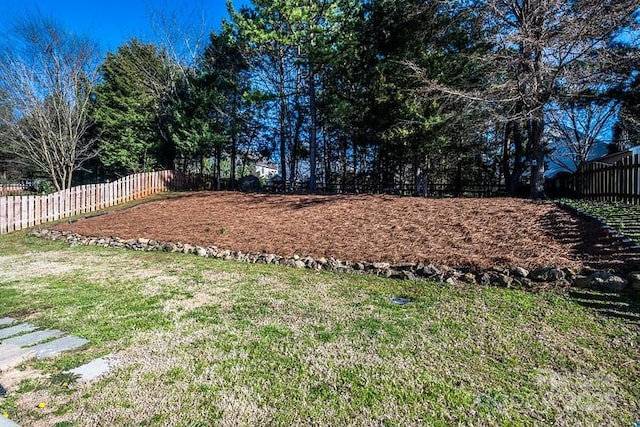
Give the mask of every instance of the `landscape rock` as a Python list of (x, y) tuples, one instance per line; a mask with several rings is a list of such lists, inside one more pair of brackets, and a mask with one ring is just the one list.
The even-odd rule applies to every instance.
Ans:
[(440, 270), (436, 267), (432, 265), (428, 265), (422, 268), (421, 274), (425, 277), (430, 277), (428, 278), (439, 276), (442, 274)]
[(582, 275), (577, 275), (573, 277), (572, 282), (575, 287), (582, 288), (587, 288), (592, 285), (591, 284), (592, 281), (590, 277)]
[(206, 249), (203, 247), (196, 247), (196, 254), (201, 257), (207, 257), (208, 253), (207, 254), (207, 249)]
[(385, 270), (390, 269), (391, 265), (389, 263), (383, 262), (376, 262), (372, 264), (372, 267), (378, 270)]
[(97, 245), (143, 251), (158, 251), (191, 253), (199, 256), (253, 263), (282, 264), (297, 268), (343, 272), (367, 273), (385, 277), (412, 280), (429, 279), (451, 284), (466, 283), (505, 287), (533, 287), (533, 282), (553, 284), (557, 286), (565, 286), (569, 284), (581, 288), (594, 286), (613, 291), (619, 291), (629, 287), (640, 291), (640, 271), (629, 273), (625, 278), (608, 271), (597, 271), (585, 267), (579, 274), (569, 268), (558, 269), (553, 267), (537, 268), (530, 272), (523, 267), (514, 267), (509, 270), (499, 267), (481, 271), (453, 268), (449, 266), (440, 266), (417, 264), (406, 262), (392, 264), (387, 262), (352, 262), (323, 257), (315, 258), (309, 256), (303, 257), (296, 255), (284, 257), (273, 254), (236, 252), (226, 249), (220, 249), (214, 246), (203, 247), (186, 244), (155, 241), (147, 238), (125, 239), (114, 237), (87, 237), (68, 232), (42, 229), (34, 230), (32, 234), (54, 240), (63, 240), (72, 245)]
[(452, 277), (449, 277), (443, 282), (450, 285), (457, 285), (457, 284), (456, 280)]
[(629, 273), (627, 276), (628, 283), (630, 288), (636, 291), (640, 291), (640, 272), (636, 271)]
[(491, 271), (485, 271), (479, 273), (477, 279), (478, 283), (484, 286), (488, 286), (492, 284), (496, 279), (499, 273)]
[(408, 270), (402, 270), (401, 269), (402, 279), (409, 280), (413, 281), (418, 279), (418, 278), (412, 271)]
[(415, 267), (414, 263), (404, 262), (402, 263), (397, 263), (392, 265), (391, 268), (396, 269), (394, 270), (404, 271), (413, 270)]
[(504, 287), (508, 288), (511, 287), (512, 283), (514, 279), (504, 274), (499, 273), (496, 279), (492, 284), (496, 285), (500, 287)]
[(600, 271), (593, 273), (590, 277), (591, 281), (591, 285), (607, 290), (616, 291), (616, 292), (625, 289), (628, 283), (627, 280), (612, 273), (605, 271)]
[(533, 280), (537, 282), (556, 282), (565, 280), (565, 273), (561, 270), (556, 268), (550, 267), (543, 267), (534, 270), (530, 273), (529, 277)]
[(473, 285), (477, 284), (476, 276), (474, 274), (470, 273), (463, 273), (459, 278), (459, 280), (465, 283), (471, 284)]
[(515, 278), (524, 278), (528, 277), (530, 273), (527, 269), (520, 267), (515, 267), (510, 271), (510, 275), (514, 277)]

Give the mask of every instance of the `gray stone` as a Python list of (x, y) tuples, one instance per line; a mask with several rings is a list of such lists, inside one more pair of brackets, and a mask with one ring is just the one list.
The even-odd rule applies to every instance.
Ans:
[(492, 284), (502, 287), (507, 287), (507, 288), (511, 287), (513, 280), (514, 279), (502, 273), (498, 273), (497, 277), (493, 280)]
[(496, 279), (496, 278), (499, 273), (487, 271), (479, 273), (478, 277), (478, 281), (480, 284), (484, 286), (488, 286), (492, 284)]
[(326, 265), (328, 261), (327, 260), (325, 257), (321, 257), (317, 259), (317, 262), (321, 265)]
[(37, 329), (36, 326), (28, 323), (25, 323), (1, 329), (0, 330), (0, 340), (2, 340), (21, 333), (30, 332)]
[(572, 282), (575, 287), (582, 288), (586, 288), (590, 286), (592, 281), (591, 278), (583, 275), (577, 275), (572, 278)]
[(138, 244), (143, 245), (148, 245), (150, 241), (150, 239), (144, 238), (138, 238), (137, 241)]
[(550, 267), (544, 267), (533, 270), (530, 274), (530, 278), (535, 281), (540, 282), (552, 282), (563, 281), (565, 278), (565, 273), (561, 270), (556, 268)]
[(403, 262), (401, 263), (397, 263), (392, 265), (391, 268), (396, 269), (394, 270), (404, 271), (413, 270), (415, 266), (415, 264), (407, 262)]
[(571, 279), (578, 275), (572, 268), (569, 267), (566, 267), (562, 268), (563, 273), (564, 272), (566, 280), (567, 279)]
[(402, 277), (400, 272), (389, 268), (385, 269), (382, 269), (380, 275), (381, 275), (387, 278), (400, 278)]
[(526, 269), (521, 267), (515, 267), (510, 272), (513, 277), (524, 278), (528, 277), (530, 272)]
[(107, 373), (112, 369), (120, 364), (120, 362), (114, 355), (109, 355), (96, 359), (74, 369), (65, 372), (78, 376), (78, 381), (83, 382), (90, 382)]
[(428, 265), (423, 268), (422, 272), (425, 276), (430, 277), (439, 276), (442, 274), (440, 270), (436, 267), (432, 265)]
[(12, 338), (7, 339), (2, 343), (16, 345), (24, 347), (34, 345), (38, 343), (47, 339), (54, 338), (62, 335), (62, 332), (57, 330), (45, 330), (41, 331), (37, 331), (23, 335), (16, 336)]
[(0, 427), (19, 427), (19, 425), (7, 418), (6, 418), (0, 414)]
[(12, 324), (16, 322), (16, 320), (12, 318), (8, 317), (3, 317), (5, 318), (0, 318), (0, 328), (11, 325)]
[(453, 277), (449, 277), (443, 282), (450, 285), (457, 285), (456, 281)]
[(306, 266), (305, 262), (299, 259), (293, 261), (293, 266), (297, 268), (305, 268)]
[(416, 280), (418, 279), (416, 275), (411, 271), (407, 270), (401, 270), (401, 273), (403, 277), (403, 279), (408, 280)]
[(385, 262), (376, 262), (372, 264), (372, 267), (379, 270), (385, 270), (390, 268), (390, 264)]
[(196, 254), (201, 257), (206, 257), (208, 254), (206, 249), (198, 246), (197, 248), (196, 246)]
[(18, 365), (24, 361), (32, 357), (34, 353), (31, 348), (23, 348), (19, 346), (15, 345), (7, 344), (0, 344), (0, 372), (14, 367)]
[(627, 275), (627, 280), (630, 282), (640, 282), (640, 272), (636, 271), (632, 272)]
[(360, 271), (366, 270), (365, 269), (365, 265), (363, 263), (359, 263), (359, 262), (354, 264), (354, 269)]
[(403, 297), (392, 297), (391, 300), (392, 303), (399, 305), (405, 305), (410, 303), (413, 301), (409, 298)]
[(476, 276), (474, 274), (470, 273), (464, 273), (459, 278), (462, 282), (475, 285), (476, 284), (477, 284)]
[(80, 347), (89, 343), (88, 340), (75, 336), (65, 336), (61, 338), (29, 348), (34, 351), (35, 357), (40, 358), (38, 359), (53, 357), (65, 351), (71, 350)]
[(264, 259), (265, 263), (270, 264), (274, 261), (275, 257), (273, 254), (267, 254)]
[(599, 271), (594, 273), (590, 276), (591, 284), (607, 290), (616, 291), (620, 291), (624, 289), (628, 284), (627, 280), (614, 274), (604, 271)]

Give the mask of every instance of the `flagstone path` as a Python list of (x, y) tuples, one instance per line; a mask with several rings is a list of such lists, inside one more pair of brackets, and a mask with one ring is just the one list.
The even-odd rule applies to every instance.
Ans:
[(86, 339), (71, 335), (65, 335), (62, 331), (46, 329), (41, 331), (36, 325), (28, 323), (21, 323), (12, 318), (5, 317), (0, 319), (0, 371), (6, 370), (14, 367), (26, 360), (33, 358), (43, 359), (55, 356), (63, 352), (76, 349), (90, 342)]

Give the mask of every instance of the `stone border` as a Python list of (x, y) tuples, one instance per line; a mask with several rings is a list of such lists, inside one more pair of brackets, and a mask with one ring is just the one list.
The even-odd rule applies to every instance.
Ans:
[(625, 278), (608, 271), (592, 271), (576, 272), (569, 268), (540, 267), (532, 271), (520, 267), (505, 269), (496, 267), (486, 270), (477, 270), (410, 263), (364, 262), (353, 262), (323, 257), (317, 258), (294, 255), (289, 257), (266, 253), (252, 254), (209, 246), (205, 247), (186, 244), (158, 241), (146, 238), (130, 239), (123, 239), (115, 237), (89, 237), (69, 232), (45, 229), (34, 229), (31, 234), (38, 237), (67, 242), (73, 246), (77, 245), (110, 247), (141, 251), (158, 251), (176, 253), (194, 254), (198, 256), (226, 260), (235, 260), (248, 263), (282, 265), (297, 268), (303, 268), (319, 271), (329, 271), (341, 273), (369, 274), (381, 277), (410, 280), (430, 280), (452, 285), (463, 283), (512, 288), (530, 289), (542, 285), (561, 287), (590, 288), (618, 292), (630, 289), (640, 292), (640, 272), (629, 273)]

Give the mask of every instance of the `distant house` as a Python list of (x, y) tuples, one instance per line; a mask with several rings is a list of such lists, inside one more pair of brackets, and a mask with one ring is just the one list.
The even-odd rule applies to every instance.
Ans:
[(617, 152), (599, 157), (590, 160), (586, 163), (594, 162), (610, 164), (612, 165), (617, 163), (628, 157), (633, 156), (640, 154), (640, 146), (636, 146), (631, 148), (627, 150)]
[[(576, 151), (581, 144), (573, 142), (567, 142), (565, 135), (575, 133), (575, 131), (566, 128), (564, 133), (560, 133), (551, 131), (548, 137), (547, 145), (551, 150), (547, 163), (545, 174), (545, 178), (552, 178), (561, 173), (572, 173), (576, 171), (579, 165), (576, 162), (579, 157)], [(586, 154), (586, 161), (590, 161), (607, 156), (610, 152), (610, 144), (595, 140), (590, 145)], [(585, 139), (584, 133), (577, 132), (581, 140)]]
[(255, 166), (254, 175), (262, 179), (270, 179), (278, 174), (278, 166), (272, 163), (262, 161), (258, 161)]

